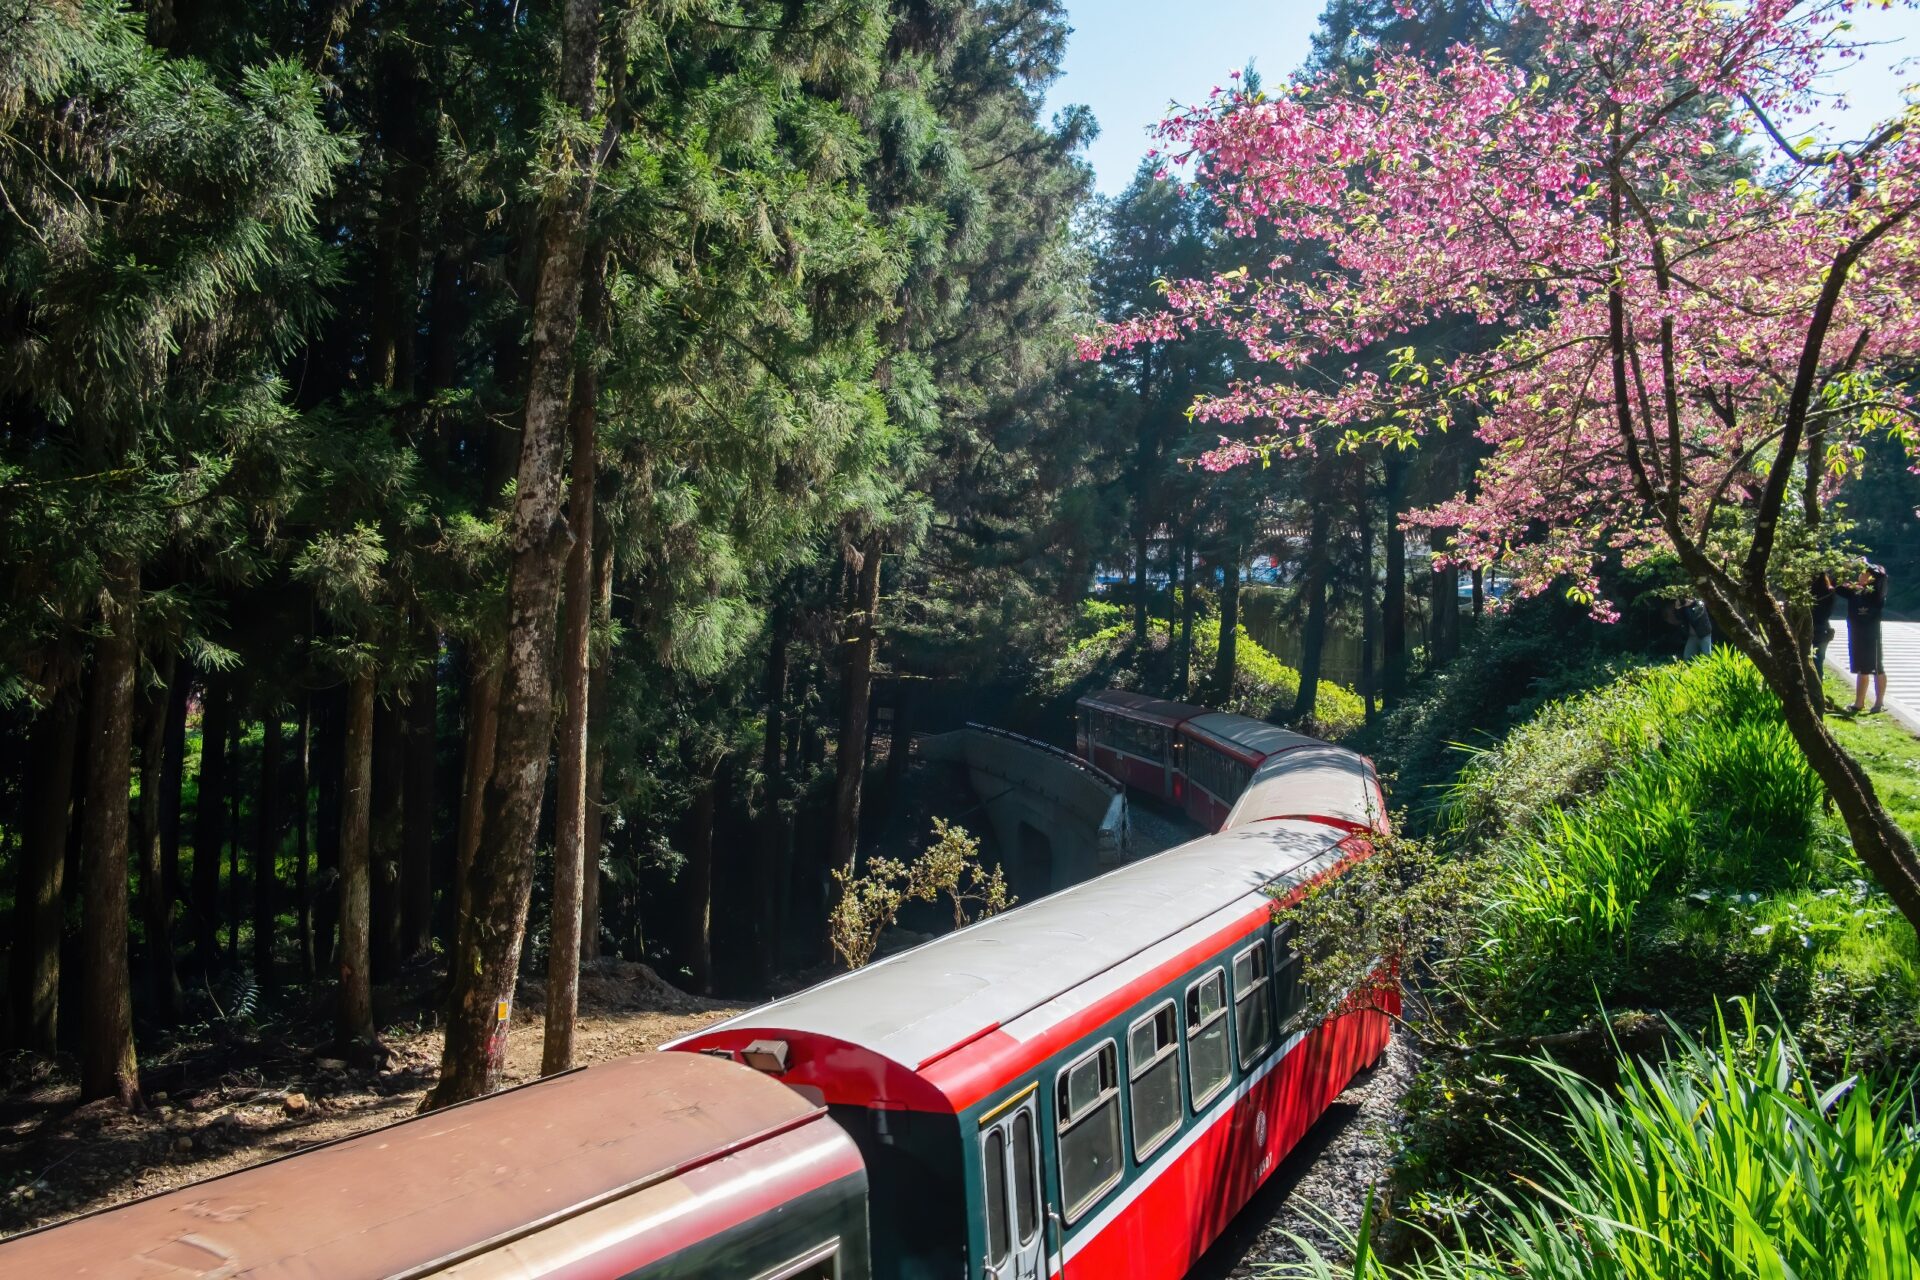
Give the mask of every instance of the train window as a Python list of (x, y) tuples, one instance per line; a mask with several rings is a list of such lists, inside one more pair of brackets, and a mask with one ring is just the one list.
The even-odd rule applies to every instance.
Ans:
[(1020, 1111), (1015, 1117), (1012, 1128), (1013, 1193), (1018, 1240), (1024, 1245), (1030, 1243), (1039, 1227), (1038, 1197), (1033, 1129), (1033, 1114), (1030, 1108)]
[(1057, 1080), (1058, 1147), (1060, 1182), (1068, 1223), (1075, 1220), (1119, 1180), (1121, 1169), (1121, 1132), (1116, 1045), (1108, 1041), (1062, 1071)]
[(754, 1280), (835, 1280), (841, 1274), (838, 1262), (840, 1240), (834, 1239), (823, 1245), (757, 1276)]
[(1271, 1040), (1272, 1016), (1268, 987), (1270, 974), (1268, 952), (1264, 946), (1257, 944), (1240, 952), (1233, 960), (1237, 1033), (1240, 1049), (1240, 1065), (1244, 1069), (1265, 1052)]
[(1283, 1031), (1288, 1034), (1305, 1029), (1308, 1002), (1306, 989), (1302, 977), (1302, 964), (1295, 945), (1298, 928), (1291, 920), (1276, 929), (1273, 939), (1274, 964), (1273, 968), (1279, 1023)]
[(984, 1191), (986, 1203), (988, 1249), (987, 1265), (997, 1267), (1006, 1261), (1010, 1251), (1004, 1130), (997, 1127), (989, 1130), (983, 1145)]
[(1186, 996), (1186, 1035), (1191, 1103), (1196, 1113), (1225, 1087), (1231, 1071), (1224, 979), (1220, 970), (1215, 969), (1189, 987)]
[(1129, 1035), (1129, 1090), (1135, 1159), (1142, 1162), (1169, 1139), (1182, 1121), (1175, 1002), (1168, 1000), (1151, 1014), (1132, 1025)]

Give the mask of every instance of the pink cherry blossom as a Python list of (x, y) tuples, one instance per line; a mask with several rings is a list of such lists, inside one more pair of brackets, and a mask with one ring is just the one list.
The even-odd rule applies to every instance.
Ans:
[[(1717, 601), (1766, 571), (1790, 475), (1804, 449), (1829, 495), (1865, 431), (1887, 430), (1916, 445), (1913, 399), (1885, 371), (1920, 354), (1920, 142), (1895, 124), (1850, 147), (1801, 150), (1821, 69), (1853, 56), (1841, 26), (1852, 0), (1524, 0), (1525, 64), (1493, 49), (1457, 46), (1436, 63), (1388, 50), (1357, 87), (1324, 78), (1257, 94), (1238, 87), (1161, 125), (1170, 154), (1217, 203), (1231, 232), (1259, 245), (1248, 267), (1169, 284), (1164, 306), (1082, 340), (1084, 359), (1209, 328), (1245, 350), (1244, 379), (1193, 408), (1222, 440), (1199, 461), (1214, 470), (1310, 452), (1329, 426), (1348, 441), (1401, 439), (1468, 423), (1490, 450), (1470, 491), (1409, 519), (1456, 531), (1449, 555), (1461, 564), (1500, 564), (1526, 595), (1563, 583), (1611, 617), (1596, 575), (1602, 560), (1677, 554)], [(1463, 350), (1418, 350), (1412, 335), (1440, 320), (1486, 332)], [(1744, 507), (1757, 529), (1750, 543), (1709, 534)]]

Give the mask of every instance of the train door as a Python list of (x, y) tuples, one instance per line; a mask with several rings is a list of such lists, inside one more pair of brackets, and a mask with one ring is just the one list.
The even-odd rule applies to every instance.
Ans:
[(1031, 1094), (1019, 1107), (994, 1121), (981, 1135), (987, 1230), (986, 1280), (1042, 1280), (1045, 1246), (1038, 1161), (1036, 1100)]

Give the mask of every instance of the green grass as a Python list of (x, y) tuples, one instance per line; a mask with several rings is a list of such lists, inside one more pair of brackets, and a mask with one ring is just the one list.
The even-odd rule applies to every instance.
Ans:
[[(1920, 834), (1920, 740), (1888, 715), (1872, 715), (1853, 718), (1834, 716), (1827, 721), (1836, 740), (1866, 768), (1883, 803), (1909, 835)], [(1830, 674), (1827, 680), (1828, 696), (1841, 706), (1851, 705), (1852, 692), (1844, 680)]]
[[(1478, 1241), (1460, 1233), (1411, 1266), (1389, 1266), (1373, 1251), (1367, 1224), (1345, 1244), (1355, 1263), (1339, 1272), (1361, 1280), (1455, 1280), (1580, 1277), (1590, 1280), (1720, 1280), (1724, 1277), (1857, 1277), (1861, 1280), (1909, 1280), (1920, 1272), (1920, 1140), (1911, 1126), (1915, 1084), (1910, 1076), (1876, 1093), (1850, 1078), (1824, 1085), (1811, 1076), (1790, 1034), (1758, 1024), (1748, 1008), (1743, 1024), (1704, 1043), (1680, 1035), (1677, 1049), (1660, 1065), (1624, 1064), (1619, 1091), (1604, 1090), (1546, 1058), (1530, 1063), (1556, 1090), (1566, 1125), (1558, 1140), (1522, 1133), (1545, 1171), (1539, 1180), (1517, 1188), (1486, 1185), (1487, 1231)], [(1309, 1262), (1270, 1270), (1269, 1275), (1331, 1279), (1337, 1272), (1309, 1245)]]
[[(1171, 652), (1166, 620), (1157, 618), (1149, 631), (1148, 652), (1135, 651), (1131, 624), (1122, 610), (1106, 601), (1084, 601), (1078, 629), (1081, 634), (1051, 666), (1041, 682), (1042, 693), (1056, 696), (1103, 686), (1104, 681), (1178, 700), (1203, 697), (1199, 690), (1210, 677), (1218, 652), (1220, 625), (1217, 617), (1198, 617), (1193, 628), (1192, 690), (1181, 692), (1155, 675), (1170, 674)], [(1276, 722), (1288, 721), (1299, 689), (1299, 674), (1258, 644), (1243, 627), (1237, 629), (1234, 691), (1222, 709)], [(1315, 717), (1302, 731), (1337, 740), (1355, 733), (1365, 721), (1365, 707), (1357, 693), (1325, 679), (1317, 685)]]
[[(1597, 1010), (1652, 1012), (1693, 1030), (1711, 1025), (1718, 1001), (1753, 998), (1778, 1010), (1814, 1072), (1891, 1079), (1920, 1068), (1920, 939), (1860, 864), (1773, 699), (1749, 663), (1730, 652), (1636, 669), (1603, 687), (1547, 705), (1470, 763), (1451, 790), (1441, 836), (1443, 855), (1466, 866), (1457, 917), (1432, 958), (1431, 971), (1460, 1053), (1430, 1057), (1413, 1087), (1399, 1165), (1407, 1212), (1437, 1222), (1454, 1200), (1476, 1221), (1489, 1202), (1473, 1185), (1512, 1170), (1544, 1171), (1539, 1153), (1514, 1138), (1512, 1120), (1546, 1113), (1558, 1105), (1550, 1090), (1500, 1057), (1534, 1036), (1575, 1032), (1593, 1023)], [(1834, 724), (1844, 744), (1861, 758), (1900, 820), (1920, 817), (1920, 742), (1883, 717)]]
[(1483, 938), (1466, 970), (1474, 988), (1565, 1002), (1557, 983), (1538, 981), (1543, 973), (1591, 986), (1628, 963), (1649, 932), (1644, 918), (1679, 899), (1726, 890), (1757, 896), (1836, 885), (1849, 877), (1814, 836), (1821, 825), (1821, 789), (1754, 668), (1736, 655), (1722, 653), (1701, 661), (1645, 668), (1591, 693), (1551, 706), (1470, 765), (1453, 790), (1453, 828), (1490, 837), (1492, 869), (1481, 917)]

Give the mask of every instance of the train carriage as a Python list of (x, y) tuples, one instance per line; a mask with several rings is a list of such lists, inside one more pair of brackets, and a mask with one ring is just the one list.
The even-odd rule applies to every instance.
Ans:
[(1076, 705), (1076, 748), (1079, 755), (1127, 785), (1164, 801), (1181, 802), (1181, 785), (1174, 754), (1181, 724), (1207, 712), (1203, 707), (1162, 700), (1123, 690), (1105, 690), (1080, 699)]
[(1308, 816), (1352, 831), (1387, 830), (1385, 798), (1371, 761), (1348, 750), (1310, 739), (1304, 744), (1271, 754), (1259, 766), (1226, 815), (1221, 829), (1232, 829), (1260, 821)]
[[(1316, 747), (1357, 759), (1352, 753), (1266, 722), (1230, 713), (1209, 712), (1183, 720), (1177, 731), (1174, 767), (1185, 782), (1179, 800), (1190, 818), (1208, 830), (1223, 830), (1236, 802), (1267, 762), (1294, 750)], [(1311, 807), (1295, 807), (1293, 814), (1315, 814)]]
[(172, 1279), (243, 1276), (287, 1280), (441, 1277), (447, 1280), (527, 1280), (532, 1277), (675, 1279), (722, 1276), (754, 1280), (870, 1280), (865, 1174), (858, 1150), (821, 1107), (745, 1066), (685, 1055), (647, 1054), (590, 1067), (0, 1242), (0, 1276)]
[(1175, 1280), (1189, 1267), (1351, 1077), (1386, 1045), (1388, 1014), (1368, 1007), (1306, 1026), (1288, 926), (1275, 927), (1275, 902), (1368, 849), (1367, 837), (1336, 823), (1262, 820), (1146, 859), (695, 1034), (669, 1048), (729, 1056), (755, 1065), (826, 1106), (861, 1146), (871, 1178), (876, 1272), (903, 1280), (1035, 1280), (1054, 1276)]

